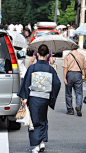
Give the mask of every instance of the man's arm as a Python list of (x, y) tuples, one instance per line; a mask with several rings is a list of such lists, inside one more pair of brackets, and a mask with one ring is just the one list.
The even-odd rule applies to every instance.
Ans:
[(29, 63), (29, 66), (28, 67), (33, 64), (34, 60), (35, 62), (36, 57), (37, 56), (33, 55)]
[(63, 68), (64, 80), (65, 85), (67, 85), (68, 84), (66, 78), (67, 72), (67, 68)]

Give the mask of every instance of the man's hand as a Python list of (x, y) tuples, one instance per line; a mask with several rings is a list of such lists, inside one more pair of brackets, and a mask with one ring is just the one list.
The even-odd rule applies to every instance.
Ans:
[(66, 79), (64, 79), (65, 86), (66, 85), (68, 84)]
[(64, 82), (66, 86), (68, 84), (66, 79), (67, 69), (68, 68), (64, 68), (63, 70), (64, 78)]

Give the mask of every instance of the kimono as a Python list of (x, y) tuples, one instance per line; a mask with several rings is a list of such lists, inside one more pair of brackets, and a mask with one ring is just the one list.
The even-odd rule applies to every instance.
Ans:
[[(48, 123), (47, 116), (48, 106), (49, 106), (53, 109), (54, 109), (56, 100), (58, 94), (60, 89), (61, 83), (54, 68), (47, 64), (48, 63), (44, 60), (38, 60), (38, 62), (37, 63), (32, 65), (28, 68), (24, 78), (22, 82), (18, 92), (17, 95), (22, 98), (25, 99), (27, 99), (27, 103), (29, 107), (31, 118), (33, 123), (34, 129), (33, 131), (29, 131), (29, 133), (30, 145), (33, 146), (39, 145), (42, 141), (47, 142), (48, 140), (47, 131), (48, 133)], [(50, 95), (50, 99), (47, 99), (38, 97), (30, 96), (30, 90), (29, 88), (31, 84), (31, 74), (34, 72), (39, 72), (37, 71), (46, 72), (52, 73), (52, 91)], [(39, 93), (40, 95), (40, 92)]]

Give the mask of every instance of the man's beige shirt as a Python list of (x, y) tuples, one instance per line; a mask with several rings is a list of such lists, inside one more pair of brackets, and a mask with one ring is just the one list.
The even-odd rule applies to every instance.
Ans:
[[(69, 54), (65, 56), (64, 61), (62, 65), (63, 68), (67, 68), (67, 71), (80, 71), (80, 69), (77, 64), (75, 60), (71, 54)], [(74, 55), (82, 70), (85, 68), (86, 68), (86, 61), (84, 55), (80, 53), (76, 50), (74, 50), (69, 53), (72, 53)]]

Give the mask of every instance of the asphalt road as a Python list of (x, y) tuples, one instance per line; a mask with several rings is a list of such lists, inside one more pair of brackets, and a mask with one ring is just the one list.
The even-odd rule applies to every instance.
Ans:
[[(62, 59), (58, 60), (60, 59), (57, 60), (58, 70), (58, 74), (62, 84), (61, 83), (61, 88), (57, 101), (56, 105), (55, 110), (51, 110), (49, 107), (48, 116), (48, 121), (49, 125), (48, 136), (49, 139), (47, 143), (46, 144), (46, 148), (44, 152), (45, 153), (86, 153), (86, 106), (84, 103), (83, 106), (82, 113), (82, 117), (78, 117), (75, 110), (75, 114), (71, 116), (70, 115), (66, 115), (65, 95), (65, 87), (63, 81), (63, 70), (61, 65), (62, 65), (63, 60)], [(8, 135), (9, 141), (9, 153), (31, 153), (31, 151), (32, 147), (30, 147), (27, 127), (23, 127), (23, 125), (20, 130), (16, 131), (9, 131)], [(73, 105), (75, 109), (75, 97), (73, 92)], [(26, 67), (27, 67), (29, 62), (29, 58), (27, 58), (26, 61)], [(85, 94), (86, 90), (85, 92), (84, 90), (84, 96)]]

